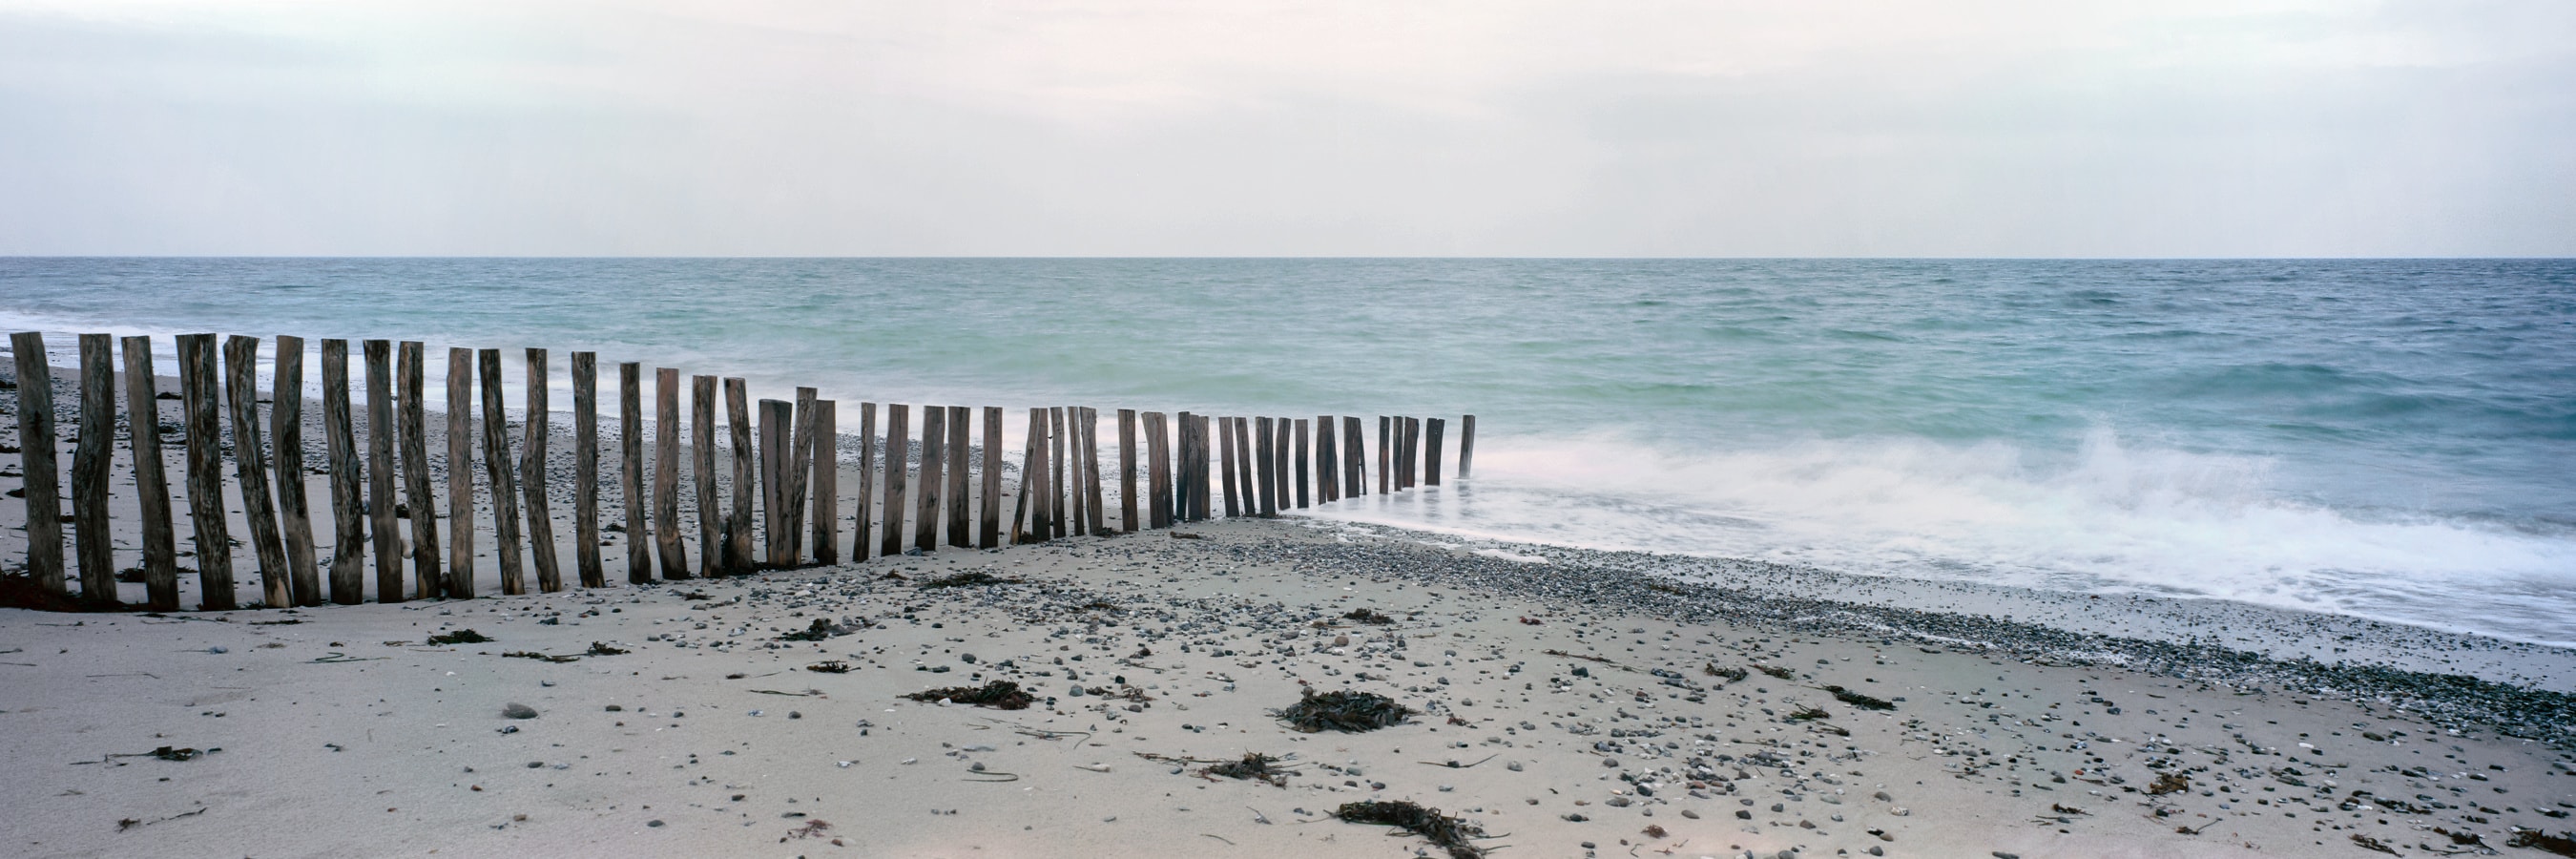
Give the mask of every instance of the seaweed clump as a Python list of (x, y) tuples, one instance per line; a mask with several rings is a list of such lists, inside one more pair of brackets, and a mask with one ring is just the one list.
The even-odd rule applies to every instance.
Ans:
[(917, 585), (917, 589), (926, 589), (983, 586), (1021, 583), (1020, 579), (998, 577), (986, 572), (978, 571), (968, 571), (923, 581)]
[(1754, 668), (1764, 674), (1778, 679), (1787, 680), (1794, 679), (1794, 670), (1785, 667), (1760, 665), (1756, 664)]
[(1477, 825), (1409, 801), (1365, 801), (1344, 804), (1333, 812), (1333, 816), (1345, 822), (1391, 826), (1425, 838), (1445, 850), (1452, 859), (1482, 859), (1487, 853), (1470, 841), (1485, 834)]
[(2510, 847), (2544, 850), (2561, 856), (2576, 857), (2576, 833), (2561, 833), (2555, 836), (2539, 830), (2515, 830), (2507, 842)]
[(1712, 662), (1704, 666), (1704, 671), (1707, 675), (1724, 678), (1730, 683), (1743, 681), (1749, 676), (1749, 672), (1741, 667), (1718, 668)]
[(1377, 611), (1361, 608), (1352, 611), (1343, 616), (1346, 619), (1374, 625), (1387, 625), (1395, 622), (1393, 618)]
[(1259, 780), (1282, 788), (1286, 787), (1288, 772), (1278, 766), (1280, 759), (1265, 754), (1247, 753), (1241, 760), (1224, 762), (1205, 768), (1202, 772), (1206, 774), (1244, 780)]
[(1302, 732), (1313, 733), (1328, 729), (1349, 732), (1362, 732), (1399, 724), (1414, 714), (1413, 710), (1375, 693), (1341, 690), (1319, 694), (1307, 689), (1297, 703), (1276, 712), (1277, 716)]
[(947, 701), (1004, 710), (1027, 709), (1035, 699), (1012, 681), (996, 680), (979, 687), (962, 686), (928, 690), (901, 696), (907, 699), (924, 702)]
[(495, 640), (469, 628), (450, 633), (430, 635), (426, 642), (431, 645), (443, 645), (487, 643)]
[(1829, 685), (1822, 688), (1834, 695), (1837, 700), (1862, 709), (1883, 711), (1895, 709), (1895, 705), (1890, 702), (1836, 685)]
[(1787, 721), (1796, 722), (1831, 718), (1830, 713), (1820, 708), (1809, 706), (1800, 706), (1796, 711), (1783, 718)]

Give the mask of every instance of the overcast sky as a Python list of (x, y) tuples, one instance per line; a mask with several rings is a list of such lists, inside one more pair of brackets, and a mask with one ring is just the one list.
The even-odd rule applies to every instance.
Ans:
[(2576, 255), (2576, 2), (2331, 0), (1592, 2), (1089, 2), (553, 0), (352, 2), (0, 0), (0, 254), (1989, 256)]

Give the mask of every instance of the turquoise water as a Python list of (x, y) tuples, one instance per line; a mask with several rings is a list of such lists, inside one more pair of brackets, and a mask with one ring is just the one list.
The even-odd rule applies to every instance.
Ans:
[(436, 346), (549, 347), (752, 378), (756, 388), (808, 383), (841, 400), (1117, 407), (1225, 413), (1479, 415), (1476, 481), (1407, 496), (1350, 500), (1326, 514), (1513, 540), (1781, 560), (1870, 574), (1993, 581), (2072, 591), (2194, 595), (2330, 611), (2556, 643), (2576, 641), (2576, 261), (2171, 261), (0, 259), (0, 324), (13, 330), (240, 333), (423, 339)]

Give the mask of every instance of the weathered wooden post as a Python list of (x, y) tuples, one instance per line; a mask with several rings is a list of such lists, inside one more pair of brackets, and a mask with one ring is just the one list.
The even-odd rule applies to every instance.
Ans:
[(475, 596), (474, 542), (472, 478), (472, 445), (474, 437), (473, 402), (473, 349), (450, 348), (446, 386), (448, 414), (447, 449), (447, 468), (450, 524), (448, 574), (442, 587), (447, 597), (469, 599)]
[(678, 513), (679, 445), (681, 414), (679, 394), (679, 370), (660, 366), (656, 371), (655, 449), (653, 534), (658, 565), (665, 580), (692, 578)]
[(1410, 489), (1420, 485), (1421, 427), (1420, 418), (1404, 417), (1400, 429), (1403, 439), (1401, 447), (1403, 462), (1399, 469), (1399, 478), (1403, 488)]
[(780, 498), (783, 508), (781, 516), (785, 549), (784, 567), (800, 566), (803, 558), (804, 516), (816, 441), (814, 427), (817, 391), (810, 387), (797, 387), (795, 391), (789, 447), (782, 471), (783, 485)]
[(173, 507), (166, 478), (151, 337), (131, 336), (122, 339), (131, 450), (142, 528), (141, 554), (147, 595), (146, 610), (166, 612), (179, 610)]
[(724, 511), (719, 494), (716, 464), (715, 444), (718, 376), (713, 375), (691, 376), (691, 456), (698, 529), (701, 539), (697, 573), (702, 576), (713, 577), (730, 568), (730, 549), (725, 539)]
[(61, 487), (58, 454), (59, 440), (53, 429), (54, 412), (49, 361), (40, 332), (13, 333), (12, 346), (19, 386), (17, 411), (27, 532), (27, 568), (39, 587), (49, 594), (69, 595), (64, 572)]
[(79, 437), (76, 441), (71, 475), (76, 560), (82, 585), (81, 601), (89, 606), (118, 606), (109, 511), (110, 479), (115, 422), (115, 361), (111, 334), (79, 334), (80, 376)]
[(837, 543), (838, 513), (838, 471), (836, 401), (818, 398), (814, 403), (813, 429), (815, 444), (808, 466), (811, 470), (809, 480), (813, 511), (812, 540), (815, 562), (820, 565), (839, 564), (839, 547)]
[(922, 406), (923, 421), (918, 479), (913, 543), (916, 550), (926, 554), (936, 550), (942, 510), (941, 497), (945, 490), (943, 471), (946, 463), (947, 409), (934, 405)]
[(1050, 480), (1048, 409), (1032, 408), (1029, 414), (1027, 445), (1023, 460), (1022, 499), (1021, 508), (1028, 525), (1023, 532), (1014, 536), (1014, 543), (1026, 541), (1043, 542), (1052, 539), (1053, 501), (1055, 493)]
[(1257, 466), (1255, 470), (1259, 477), (1258, 505), (1260, 517), (1273, 517), (1277, 515), (1281, 476), (1276, 466), (1278, 451), (1275, 435), (1276, 418), (1260, 417), (1255, 421)]
[(1343, 426), (1342, 441), (1344, 458), (1342, 487), (1348, 498), (1369, 495), (1365, 472), (1366, 452), (1363, 420), (1357, 416), (1344, 416), (1342, 420)]
[(1169, 446), (1166, 416), (1160, 412), (1144, 412), (1140, 414), (1144, 441), (1145, 494), (1141, 504), (1143, 521), (1132, 526), (1140, 530), (1169, 527), (1171, 505), (1168, 455)]
[(576, 351), (570, 355), (574, 403), (576, 567), (580, 582), (585, 589), (605, 587), (598, 502), (599, 457), (596, 352)]
[(640, 584), (654, 581), (651, 547), (653, 540), (647, 509), (644, 475), (641, 362), (621, 362), (619, 366), (621, 395), (621, 474), (627, 563), (630, 583)]
[(1296, 507), (1302, 509), (1310, 507), (1309, 455), (1312, 449), (1309, 420), (1295, 419), (1295, 435), (1293, 443), (1294, 457), (1294, 484)]
[(1441, 465), (1445, 420), (1440, 418), (1431, 418), (1426, 421), (1426, 441), (1424, 461), (1424, 484), (1436, 486), (1441, 484)]
[(859, 482), (854, 503), (853, 538), (850, 559), (853, 563), (862, 562), (870, 558), (875, 545), (873, 540), (876, 511), (872, 508), (877, 480), (877, 466), (876, 403), (861, 401), (858, 428), (859, 442), (858, 461), (861, 467), (858, 471)]
[(1316, 441), (1316, 490), (1319, 503), (1331, 503), (1341, 499), (1339, 476), (1341, 464), (1337, 441), (1337, 418), (1330, 416), (1319, 416), (1315, 419)]
[[(1237, 438), (1236, 453), (1238, 469), (1242, 483), (1244, 516), (1258, 516), (1260, 503), (1256, 495), (1259, 490), (1256, 479), (1255, 458), (1255, 428), (1249, 417), (1237, 417), (1232, 419)], [(1261, 437), (1266, 439), (1267, 434), (1263, 433)]]
[(741, 574), (750, 572), (755, 562), (753, 538), (754, 528), (754, 504), (759, 492), (755, 469), (755, 448), (746, 379), (738, 377), (723, 378), (728, 428), (728, 440), (732, 450), (732, 497), (726, 532), (727, 546), (726, 567), (730, 573)]
[(528, 348), (525, 354), (525, 438), (520, 471), (527, 509), (526, 516), (532, 559), (541, 592), (557, 592), (563, 588), (548, 496), (549, 481), (546, 454), (551, 433), (550, 398), (550, 373), (546, 349)]
[(1097, 410), (1093, 407), (1082, 407), (1080, 437), (1082, 446), (1083, 482), (1086, 494), (1084, 506), (1088, 533), (1095, 536), (1106, 535), (1104, 484), (1100, 466)]
[(1219, 467), (1225, 515), (1230, 518), (1242, 515), (1242, 510), (1238, 503), (1237, 478), (1234, 453), (1237, 443), (1231, 418), (1218, 418), (1217, 426), (1220, 463)]
[(971, 460), (971, 408), (962, 406), (948, 407), (946, 452), (948, 460), (945, 470), (947, 485), (943, 500), (947, 521), (947, 544), (953, 547), (973, 548), (970, 516), (971, 494), (970, 470)]
[(356, 445), (348, 363), (348, 340), (327, 338), (320, 344), (326, 450), (329, 466), (335, 540), (329, 574), (329, 599), (336, 604), (351, 605), (363, 603), (366, 542), (361, 460)]
[(902, 555), (906, 535), (903, 530), (906, 508), (906, 472), (910, 447), (909, 406), (905, 404), (888, 404), (884, 441), (884, 486), (879, 554), (888, 557)]
[(1119, 453), (1119, 474), (1121, 505), (1120, 525), (1123, 532), (1131, 533), (1143, 530), (1145, 526), (1139, 519), (1136, 433), (1137, 425), (1137, 411), (1131, 408), (1116, 409), (1118, 425), (1117, 434)]
[(980, 507), (977, 546), (988, 550), (1000, 546), (1000, 483), (1003, 464), (1002, 446), (1004, 431), (1004, 415), (1001, 407), (983, 406), (983, 426), (982, 471), (980, 483)]
[(277, 338), (272, 386), (271, 437), (276, 444), (275, 469), (279, 515), (289, 569), (290, 598), (296, 606), (319, 606), (323, 601), (317, 565), (317, 553), (307, 501), (302, 438), (302, 372), (304, 356), (303, 341), (298, 337), (282, 335)]
[(397, 346), (398, 442), (403, 460), (403, 478), (411, 524), (411, 549), (417, 598), (438, 598), (446, 592), (442, 549), (425, 430), (425, 345), (419, 341), (402, 341)]
[(790, 482), (787, 473), (791, 468), (793, 405), (787, 401), (764, 399), (759, 401), (758, 418), (761, 510), (763, 526), (764, 563), (773, 568), (793, 567), (794, 559), (789, 554), (787, 498)]
[(366, 475), (368, 482), (368, 512), (376, 570), (378, 602), (403, 602), (405, 595), (402, 567), (403, 543), (398, 520), (395, 460), (398, 437), (393, 418), (395, 397), (391, 364), (393, 346), (390, 340), (374, 339), (362, 341), (366, 376), (368, 429)]
[[(231, 543), (223, 495), (222, 448), (218, 401), (220, 396), (216, 366), (216, 334), (179, 335), (178, 339), (181, 387), (186, 420), (187, 492), (191, 515), (193, 545), (201, 582), (201, 609), (227, 611), (236, 607), (230, 550)], [(26, 378), (22, 367), (21, 410), (34, 408), (25, 398)], [(37, 413), (50, 415), (50, 390), (46, 391), (47, 407)], [(34, 450), (34, 444), (21, 449)]]
[(1290, 451), (1293, 435), (1291, 420), (1286, 418), (1273, 418), (1272, 423), (1272, 435), (1271, 452), (1273, 459), (1271, 470), (1275, 478), (1272, 492), (1274, 513), (1290, 509), (1293, 502), (1293, 493), (1289, 485), (1290, 475)]
[(506, 415), (506, 392), (502, 384), (502, 363), (500, 349), (484, 349), (479, 352), (479, 366), (482, 386), (484, 462), (494, 506), (495, 550), (502, 577), (503, 595), (518, 595), (525, 593), (524, 540), (520, 524), (520, 490), (509, 442)]
[(1468, 478), (1470, 473), (1475, 434), (1475, 415), (1462, 415), (1458, 478), (1464, 480)]
[(1068, 420), (1063, 407), (1049, 408), (1050, 472), (1048, 506), (1051, 515), (1049, 529), (1045, 532), (1050, 539), (1069, 535), (1068, 514), (1076, 498), (1068, 490)]
[(226, 392), (234, 438), (236, 473), (255, 552), (261, 568), (264, 604), (271, 609), (293, 605), (288, 563), (278, 524), (268, 471), (268, 463), (257, 411), (256, 361), (259, 338), (235, 335), (227, 338), (225, 346)]
[(1379, 419), (1378, 445), (1377, 452), (1378, 490), (1379, 494), (1390, 494), (1396, 487), (1390, 467), (1392, 460), (1392, 453), (1395, 419), (1389, 416), (1381, 415)]

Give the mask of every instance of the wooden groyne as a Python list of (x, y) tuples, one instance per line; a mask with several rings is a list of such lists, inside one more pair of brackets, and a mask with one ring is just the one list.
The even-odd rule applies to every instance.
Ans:
[[(502, 593), (545, 592), (570, 586), (559, 567), (555, 502), (570, 501), (576, 583), (604, 588), (607, 532), (624, 541), (630, 584), (896, 556), (1162, 529), (1224, 516), (1266, 517), (1368, 494), (1371, 462), (1360, 415), (1226, 416), (1116, 408), (1106, 444), (1099, 409), (1077, 406), (1031, 408), (1017, 465), (1006, 462), (1003, 408), (856, 403), (857, 481), (843, 494), (838, 403), (797, 387), (793, 400), (751, 400), (746, 379), (691, 375), (683, 421), (680, 368), (652, 367), (653, 431), (645, 431), (646, 369), (640, 361), (617, 364), (617, 474), (602, 475), (597, 353), (570, 353), (572, 482), (550, 480), (552, 370), (547, 349), (524, 350), (525, 421), (506, 418), (502, 350), (449, 349), (446, 382), (445, 500), (434, 491), (424, 398), (428, 350), (420, 341), (363, 340), (363, 409), (353, 396), (349, 340), (320, 341), (325, 496), (307, 498), (302, 339), (274, 337), (268, 386), (258, 377), (259, 337), (177, 336), (177, 396), (159, 392), (150, 337), (81, 336), (69, 516), (62, 510), (65, 472), (44, 337), (12, 334), (19, 402), (13, 411), (28, 535), (23, 572), (35, 590), (64, 607), (119, 608), (118, 580), (143, 582), (148, 611), (179, 610), (181, 558), (194, 562), (201, 609), (234, 609), (234, 522), (246, 526), (266, 608), (476, 596), (476, 519), (488, 511)], [(1381, 494), (1441, 483), (1445, 419), (1379, 415), (1374, 476)], [(116, 512), (139, 532), (139, 567), (114, 569)], [(1466, 478), (1472, 460), (1474, 416), (1462, 416), (1455, 478)], [(164, 449), (182, 447), (184, 511), (173, 500)], [(130, 488), (110, 477), (120, 429), (133, 459)], [(613, 480), (623, 506), (608, 526), (601, 523), (602, 481)], [(325, 506), (332, 539), (326, 559), (314, 532), (314, 506)], [(694, 521), (681, 521), (682, 471), (693, 482)], [(158, 406), (163, 398), (179, 399), (181, 421), (164, 424)], [(194, 551), (177, 551), (177, 518), (187, 516)], [(1006, 506), (1002, 472), (1020, 473)], [(723, 473), (718, 446), (731, 449), (729, 476)]]

